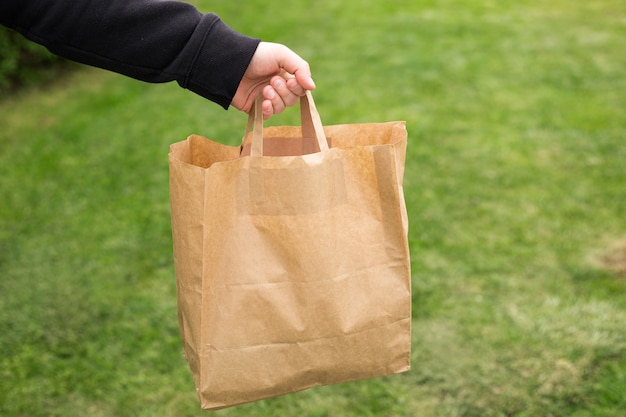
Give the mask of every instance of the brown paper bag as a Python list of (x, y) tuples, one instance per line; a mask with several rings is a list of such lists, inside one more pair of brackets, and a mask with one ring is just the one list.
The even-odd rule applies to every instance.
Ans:
[[(322, 126), (310, 93), (301, 100), (302, 127), (270, 127), (263, 130), (260, 110), (250, 113), (255, 129), (244, 137), (243, 147), (228, 146), (194, 135), (172, 146), (169, 154), (172, 221), (180, 326), (184, 347), (203, 409), (216, 409), (302, 390), (306, 388), (408, 371), (410, 366), (411, 292), (407, 231), (408, 223), (402, 187), (407, 135), (404, 122)], [(326, 137), (333, 138), (330, 150)]]

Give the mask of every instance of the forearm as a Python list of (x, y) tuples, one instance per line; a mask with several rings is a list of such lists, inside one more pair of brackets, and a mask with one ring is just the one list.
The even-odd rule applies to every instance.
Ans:
[(2, 0), (0, 7), (0, 23), (13, 28), (28, 38), (47, 47), (54, 53), (79, 62), (117, 72), (143, 81), (154, 82), (176, 81), (182, 86), (225, 107), (229, 105), (240, 81), (255, 51), (259, 41), (239, 34), (228, 28), (215, 14), (202, 14), (192, 5), (174, 0)]

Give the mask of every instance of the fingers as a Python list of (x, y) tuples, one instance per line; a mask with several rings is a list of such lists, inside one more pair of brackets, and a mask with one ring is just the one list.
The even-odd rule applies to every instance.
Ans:
[(304, 88), (297, 80), (296, 78), (287, 78), (285, 82), (288, 90), (296, 96), (298, 97), (303, 96), (308, 89)]
[(262, 104), (262, 108), (263, 118), (265, 120), (269, 119), (274, 113), (273, 108), (272, 102), (269, 100), (264, 100)]
[(260, 42), (230, 104), (242, 111), (249, 112), (252, 104), (262, 88), (264, 99), (262, 108), (264, 117), (266, 119), (285, 110), (285, 108), (297, 104), (299, 97), (304, 95), (306, 91), (315, 89), (315, 84), (312, 79), (309, 64), (297, 54), (284, 45), (265, 42)]
[(270, 83), (274, 90), (278, 93), (278, 97), (282, 100), (282, 104), (286, 106), (291, 106), (297, 103), (299, 96), (304, 94), (305, 90), (296, 82), (288, 82), (295, 79), (286, 79), (280, 76), (276, 76), (272, 78)]
[[(277, 111), (274, 110), (274, 103), (276, 102), (278, 109), (282, 100), (278, 94), (271, 85), (266, 85), (263, 90), (263, 95), (264, 99), (262, 105), (263, 119), (266, 120), (270, 118), (274, 114), (278, 114), (283, 110)], [(284, 111), (284, 104), (282, 104), (282, 108)]]
[(263, 113), (264, 119), (267, 119), (274, 114), (278, 114), (285, 110), (286, 107), (295, 105), (298, 101), (300, 96), (305, 95), (306, 89), (296, 80), (298, 79), (292, 77), (286, 79), (281, 76), (276, 76), (271, 79), (270, 84), (263, 88), (263, 94), (265, 99), (263, 105)]

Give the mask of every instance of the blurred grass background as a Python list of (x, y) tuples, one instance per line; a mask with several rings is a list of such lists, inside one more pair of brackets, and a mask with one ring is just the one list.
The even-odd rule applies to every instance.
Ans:
[[(215, 11), (236, 30), (270, 41), (285, 43), (309, 60), (317, 84), (316, 103), (325, 124), (407, 120), (409, 139), (405, 189), (410, 221), (414, 303), (412, 371), (406, 374), (321, 388), (216, 412), (223, 416), (623, 416), (626, 410), (626, 59), (626, 4), (619, 0), (498, 2), (490, 0), (298, 1), (289, 3), (196, 1), (202, 11)], [(178, 335), (169, 217), (167, 145), (195, 132), (233, 145), (241, 138), (247, 116), (234, 110), (226, 111), (173, 85), (149, 85), (95, 69), (79, 67), (55, 81), (0, 97), (0, 416), (202, 416)], [(270, 124), (298, 124), (297, 110), (271, 119)]]

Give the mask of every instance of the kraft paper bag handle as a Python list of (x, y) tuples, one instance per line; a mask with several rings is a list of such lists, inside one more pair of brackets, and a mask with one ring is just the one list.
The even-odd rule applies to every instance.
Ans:
[[(316, 108), (311, 91), (306, 91), (305, 95), (300, 97), (300, 104), (302, 135), (303, 138), (315, 138), (320, 152), (329, 150), (328, 142), (323, 127), (320, 116)], [(262, 94), (259, 94), (249, 115), (244, 139), (250, 131), (251, 127), (253, 126), (250, 156), (263, 156), (263, 117), (261, 108), (263, 100)]]

